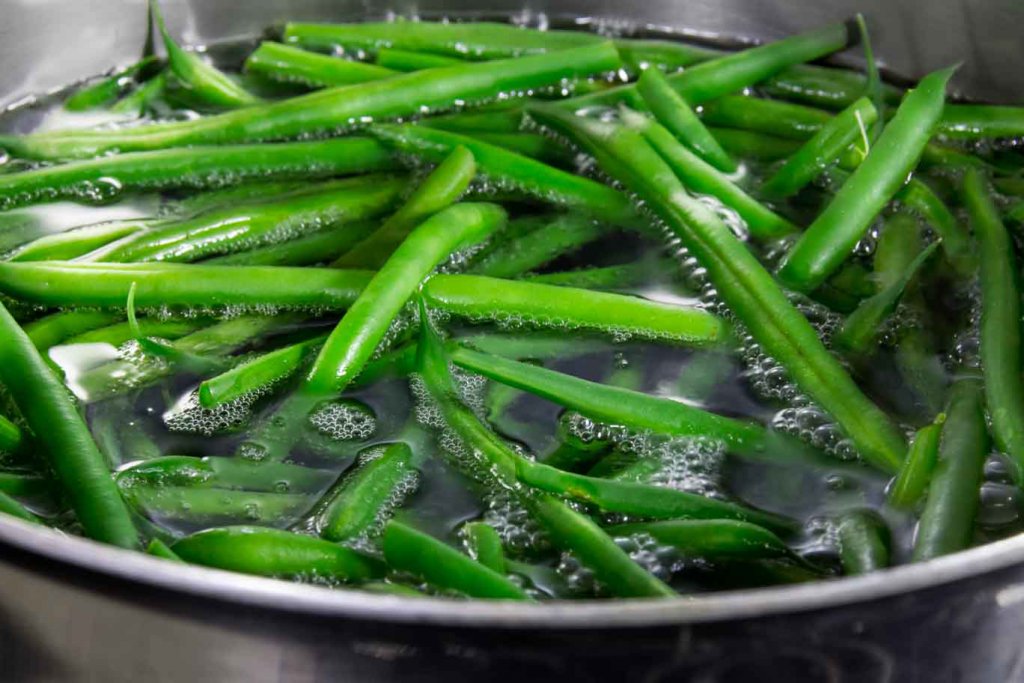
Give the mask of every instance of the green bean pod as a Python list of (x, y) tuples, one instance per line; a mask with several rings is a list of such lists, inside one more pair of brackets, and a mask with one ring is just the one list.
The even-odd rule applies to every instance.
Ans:
[(647, 281), (651, 273), (651, 264), (641, 261), (622, 265), (586, 268), (560, 272), (536, 274), (528, 273), (523, 276), (524, 281), (536, 284), (598, 290), (628, 290)]
[(606, 227), (586, 216), (566, 215), (532, 217), (528, 219), (534, 227), (522, 235), (509, 241), (503, 241), (493, 245), (474, 260), (468, 271), (473, 274), (496, 278), (515, 278), (598, 239), (606, 233)]
[(205, 264), (216, 265), (255, 266), (267, 265), (284, 266), (306, 266), (334, 262), (370, 236), (379, 229), (380, 225), (378, 221), (360, 221), (345, 226), (340, 230), (328, 230), (298, 237), (287, 241), (270, 244), (245, 251), (227, 254), (204, 260)]
[(320, 54), (278, 43), (265, 41), (245, 60), (244, 70), (278, 82), (299, 84), (315, 88), (347, 85), (377, 80), (395, 75), (395, 71), (381, 66)]
[(173, 552), (187, 562), (249, 574), (276, 577), (299, 577), (357, 582), (380, 577), (383, 573), (379, 562), (343, 547), (314, 537), (275, 529), (249, 526), (236, 526), (203, 530), (176, 542), (171, 547)]
[(395, 48), (381, 47), (376, 50), (375, 62), (378, 66), (402, 73), (438, 67), (455, 65), (465, 60), (458, 58), (426, 52), (407, 50)]
[(890, 532), (884, 521), (875, 513), (862, 510), (857, 510), (843, 514), (838, 521), (838, 536), (841, 561), (845, 575), (861, 575), (887, 567), (890, 563)]
[(138, 116), (153, 106), (153, 103), (161, 98), (167, 87), (167, 71), (162, 71), (149, 79), (139, 84), (110, 107), (111, 112), (124, 115)]
[(527, 594), (511, 580), (438, 540), (401, 523), (391, 521), (385, 527), (383, 537), (383, 549), (386, 562), (393, 568), (420, 576), (435, 586), (460, 592), (470, 597), (491, 599), (528, 600)]
[(189, 456), (171, 455), (136, 462), (118, 471), (117, 480), (120, 486), (130, 488), (137, 486), (162, 487), (184, 487), (226, 489), (262, 492), (281, 493), (286, 491), (315, 492), (330, 484), (336, 476), (331, 472), (287, 463), (259, 462), (239, 458), (214, 456), (201, 458)]
[(138, 76), (143, 74), (159, 63), (158, 59), (151, 55), (144, 58), (124, 68), (119, 69), (109, 76), (78, 90), (64, 101), (64, 107), (65, 111), (79, 112), (102, 108), (114, 102)]
[(354, 471), (344, 476), (337, 487), (326, 495), (314, 516), (316, 527), (323, 538), (336, 542), (352, 541), (380, 532), (391, 513), (414, 488), (418, 476), (413, 451), (407, 444), (399, 442), (386, 445), (356, 467)]
[(543, 54), (477, 64), (469, 63), (400, 75), (387, 79), (328, 89), (272, 103), (252, 106), (226, 113), (183, 122), (159, 123), (114, 131), (86, 131), (41, 133), (25, 136), (0, 136), (0, 147), (19, 156), (44, 159), (92, 157), (114, 150), (121, 152), (152, 150), (189, 145), (241, 143), (327, 133), (352, 127), (367, 119), (378, 121), (422, 114), (424, 110), (445, 110), (464, 103), (485, 101), (510, 92), (522, 92), (614, 70), (621, 65), (613, 44), (604, 42), (550, 54)]
[(94, 539), (128, 548), (138, 548), (139, 540), (129, 512), (85, 423), (63, 385), (4, 306), (0, 303), (0, 356), (5, 360), (0, 366), (0, 380), (7, 389), (34, 435), (41, 454), (55, 474), (57, 481), (81, 524), (86, 535)]
[(36, 239), (17, 249), (9, 258), (13, 261), (71, 260), (80, 257), (125, 237), (138, 233), (146, 228), (145, 221), (113, 221), (83, 227), (49, 235)]
[(982, 139), (1008, 137), (1016, 138), (1024, 134), (1024, 111), (1021, 107), (972, 104), (951, 104), (946, 106), (939, 122), (939, 130), (943, 136), (958, 139)]
[(508, 569), (501, 537), (493, 527), (483, 522), (469, 522), (463, 526), (461, 532), (470, 556), (476, 561), (501, 575), (507, 574)]
[(461, 145), (455, 147), (440, 161), (435, 169), (420, 183), (398, 211), (393, 214), (380, 228), (335, 261), (331, 266), (339, 268), (380, 268), (417, 225), (430, 216), (456, 202), (465, 192), (476, 175), (476, 162), (472, 153)]
[(617, 537), (638, 535), (649, 536), (660, 544), (669, 546), (685, 557), (695, 557), (716, 560), (747, 560), (773, 558), (788, 558), (793, 556), (793, 551), (775, 534), (758, 525), (736, 520), (715, 519), (711, 520), (679, 520), (620, 524), (605, 528), (608, 533)]
[(169, 340), (175, 340), (192, 333), (210, 324), (210, 320), (205, 318), (190, 319), (186, 318), (164, 320), (157, 318), (143, 318), (134, 326), (126, 321), (90, 330), (68, 338), (61, 343), (65, 345), (100, 343), (118, 347), (127, 342), (138, 338), (139, 334), (147, 338), (154, 337)]
[(212, 408), (226, 403), (263, 388), (292, 375), (326, 339), (326, 335), (321, 335), (305, 341), (283, 347), (254, 357), (220, 374), (205, 380), (200, 384), (198, 392), (200, 403), (204, 408)]
[(946, 205), (926, 183), (916, 178), (911, 178), (897, 196), (906, 206), (919, 215), (931, 226), (940, 237), (943, 250), (950, 263), (960, 274), (968, 275), (974, 272), (976, 265), (972, 249), (971, 235)]
[(166, 520), (177, 520), (193, 524), (212, 525), (248, 522), (259, 522), (265, 524), (284, 525), (297, 520), (312, 507), (314, 500), (304, 494), (265, 492), (186, 486), (154, 486), (135, 484), (121, 486), (125, 498), (142, 516), (155, 521)]
[(0, 175), (0, 208), (7, 209), (29, 204), (60, 199), (100, 199), (115, 196), (126, 190), (151, 190), (171, 188), (197, 188), (254, 178), (328, 177), (394, 169), (398, 166), (385, 148), (374, 140), (361, 136), (318, 141), (189, 148), (127, 153), (49, 166), (37, 169)]
[(946, 85), (955, 69), (945, 69), (926, 76), (908, 96), (862, 163), (837, 193), (833, 200), (811, 225), (787, 254), (777, 274), (784, 284), (799, 291), (811, 291), (819, 285), (842, 264), (879, 212), (902, 186), (920, 158), (941, 114), (944, 105)]
[(877, 120), (877, 111), (867, 98), (861, 98), (826, 123), (760, 187), (765, 196), (783, 198), (793, 195), (817, 177), (822, 169), (833, 162)]
[(908, 456), (896, 478), (889, 487), (887, 499), (890, 505), (898, 508), (911, 509), (923, 499), (938, 460), (939, 444), (942, 426), (946, 419), (945, 414), (939, 414), (935, 421), (917, 431), (912, 441)]
[(1013, 244), (980, 173), (973, 169), (964, 176), (963, 194), (979, 246), (981, 300), (980, 351), (987, 407), (992, 423), (993, 437), (1000, 449), (1006, 452), (1013, 464), (1015, 480), (1024, 486), (1024, 381), (1022, 375), (1021, 305), (1018, 281), (1019, 267), (1015, 258)]
[(672, 89), (664, 75), (657, 69), (646, 69), (637, 82), (638, 91), (655, 118), (680, 141), (706, 162), (723, 173), (734, 173), (737, 169), (737, 164), (719, 144), (687, 102)]
[(979, 505), (984, 463), (989, 453), (989, 443), (982, 400), (984, 391), (979, 380), (969, 378), (960, 380), (952, 386), (939, 446), (939, 458), (933, 474), (924, 508), (917, 531), (913, 553), (914, 561), (923, 561), (964, 549), (971, 545), (975, 518)]
[(0, 491), (0, 513), (25, 521), (38, 524), (43, 524), (42, 520), (14, 498), (5, 492)]
[(708, 207), (688, 195), (672, 171), (642, 137), (622, 127), (572, 115), (552, 108), (534, 109), (541, 122), (571, 136), (596, 155), (601, 166), (644, 199), (674, 237), (678, 237), (703, 266), (720, 297), (770, 355), (780, 361), (796, 384), (835, 419), (867, 461), (886, 471), (897, 471), (905, 452), (904, 438), (885, 414), (867, 398), (822, 343), (817, 332), (797, 310), (761, 264)]
[(159, 538), (153, 538), (146, 548), (146, 553), (150, 555), (175, 562), (184, 564), (186, 562)]
[(18, 426), (5, 417), (0, 414), (0, 452), (12, 452), (18, 449), (22, 442), (23, 438), (21, 431)]

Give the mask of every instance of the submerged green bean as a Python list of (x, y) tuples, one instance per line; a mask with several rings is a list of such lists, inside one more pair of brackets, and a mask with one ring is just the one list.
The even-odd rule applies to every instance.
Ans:
[(200, 384), (198, 392), (200, 403), (204, 408), (214, 408), (266, 387), (294, 373), (326, 339), (327, 335), (321, 335), (299, 343), (286, 346), (255, 357), (236, 366), (219, 375), (206, 379)]
[(69, 260), (75, 259), (127, 236), (137, 233), (146, 228), (146, 221), (113, 221), (74, 229), (41, 237), (19, 248), (9, 257), (11, 261)]
[(502, 575), (507, 573), (508, 567), (504, 553), (502, 539), (492, 526), (482, 522), (469, 522), (463, 526), (461, 532), (470, 556), (479, 563)]
[(979, 246), (981, 300), (980, 353), (987, 407), (992, 423), (993, 436), (1000, 449), (1007, 453), (1013, 465), (1015, 481), (1024, 486), (1024, 389), (1021, 330), (1021, 309), (1018, 268), (1012, 241), (1001, 219), (984, 180), (978, 171), (971, 169), (964, 176), (963, 195)]
[(890, 532), (884, 521), (875, 513), (862, 510), (855, 510), (842, 515), (837, 523), (840, 557), (845, 575), (859, 575), (885, 568), (890, 565)]
[(706, 558), (713, 561), (726, 559), (739, 560), (774, 558), (789, 558), (794, 554), (778, 536), (764, 528), (748, 522), (733, 520), (716, 519), (712, 520), (680, 520), (619, 524), (607, 528), (608, 533), (617, 537), (638, 535), (651, 537), (660, 544), (670, 546), (684, 557)]
[(0, 452), (12, 452), (18, 449), (23, 439), (21, 431), (14, 423), (4, 416), (0, 415)]
[(25, 521), (35, 523), (42, 523), (41, 519), (29, 510), (21, 503), (7, 493), (0, 491), (0, 513)]
[(938, 452), (942, 426), (946, 418), (945, 414), (939, 414), (935, 421), (917, 431), (911, 443), (908, 456), (896, 478), (889, 487), (887, 498), (890, 505), (899, 508), (913, 508), (924, 496), (938, 460)]

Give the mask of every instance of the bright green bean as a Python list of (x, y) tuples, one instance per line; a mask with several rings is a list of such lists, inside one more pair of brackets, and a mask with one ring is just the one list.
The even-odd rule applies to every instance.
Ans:
[(966, 548), (971, 544), (975, 518), (979, 505), (984, 463), (989, 453), (989, 443), (982, 400), (983, 389), (980, 381), (968, 378), (959, 380), (952, 387), (939, 447), (939, 458), (933, 473), (924, 509), (920, 521), (913, 551), (914, 561), (923, 561)]
[(520, 190), (538, 198), (569, 210), (582, 211), (610, 224), (632, 226), (638, 223), (637, 215), (626, 197), (613, 189), (589, 179), (554, 167), (466, 135), (416, 125), (374, 125), (369, 131), (401, 152), (425, 158), (429, 161), (439, 162), (458, 146), (464, 146), (474, 155), (480, 174), (501, 188)]
[(459, 64), (463, 59), (423, 52), (381, 47), (376, 50), (375, 63), (381, 67), (400, 72), (407, 72)]
[(890, 485), (887, 496), (888, 503), (896, 508), (913, 509), (924, 497), (937, 462), (941, 432), (946, 416), (940, 413), (934, 422), (918, 430), (913, 438), (907, 458), (896, 478)]
[(303, 266), (334, 262), (379, 229), (379, 222), (371, 221), (363, 221), (345, 225), (342, 229), (321, 231), (294, 239), (248, 250), (206, 259), (204, 263), (214, 265), (257, 266), (266, 265), (291, 266)]
[(407, 444), (398, 442), (374, 450), (373, 456), (364, 460), (351, 473), (347, 473), (336, 488), (329, 492), (318, 506), (319, 510), (314, 514), (315, 524), (322, 538), (336, 542), (351, 541), (380, 533), (390, 514), (415, 488), (418, 476), (413, 450)]
[(536, 221), (537, 227), (510, 241), (501, 242), (474, 260), (469, 270), (474, 274), (497, 278), (513, 278), (533, 270), (602, 236), (607, 229), (599, 223), (585, 216), (566, 214), (553, 217), (545, 216)]
[(145, 228), (145, 223), (141, 221), (113, 221), (74, 229), (64, 232), (48, 235), (28, 243), (12, 254), (10, 260), (16, 261), (69, 260), (77, 258), (120, 239), (139, 232)]
[(476, 164), (473, 154), (462, 145), (454, 147), (439, 163), (437, 167), (421, 182), (399, 210), (394, 214), (376, 231), (335, 261), (332, 265), (339, 268), (379, 268), (417, 225), (430, 216), (456, 202), (465, 192), (476, 173)]
[(303, 577), (309, 579), (359, 581), (380, 577), (384, 572), (377, 561), (344, 547), (310, 536), (269, 528), (246, 526), (235, 526), (203, 530), (176, 542), (171, 547), (172, 551), (187, 562), (245, 573), (265, 576)]
[(184, 560), (180, 557), (168, 546), (157, 537), (151, 540), (146, 549), (146, 553), (153, 556), (179, 563), (184, 563)]
[(530, 90), (613, 70), (619, 67), (619, 57), (611, 43), (600, 43), (563, 51), (478, 64), (470, 63), (400, 75), (383, 80), (328, 89), (272, 103), (248, 107), (218, 115), (180, 122), (151, 124), (118, 130), (42, 133), (26, 136), (0, 136), (0, 147), (16, 155), (37, 158), (91, 157), (113, 150), (124, 152), (161, 149), (186, 145), (225, 144), (319, 134), (352, 127), (367, 118), (378, 121), (421, 114), (426, 109), (437, 111), (450, 108), (462, 102), (477, 102), (492, 99), (506, 93)]
[(1018, 282), (1019, 267), (1015, 258), (1013, 244), (980, 173), (971, 168), (964, 177), (963, 198), (969, 213), (979, 247), (981, 300), (980, 351), (987, 407), (992, 423), (993, 437), (1000, 449), (1007, 453), (1013, 465), (1015, 480), (1024, 486), (1024, 381), (1022, 377), (1021, 303)]
[(262, 42), (258, 48), (247, 57), (244, 67), (245, 71), (257, 74), (275, 81), (299, 84), (312, 87), (326, 87), (346, 85), (371, 81), (387, 78), (395, 74), (391, 69), (346, 59), (319, 54), (274, 42)]
[(4, 306), (0, 303), (0, 355), (5, 361), (0, 365), (0, 380), (7, 389), (32, 432), (41, 455), (55, 474), (57, 481), (81, 524), (86, 535), (97, 540), (128, 548), (138, 547), (139, 541), (128, 510), (120, 496), (104, 460), (74, 402), (24, 331), (18, 325)]
[(783, 198), (793, 195), (818, 176), (822, 169), (836, 160), (842, 152), (861, 137), (861, 131), (870, 127), (877, 119), (877, 111), (867, 98), (861, 98), (834, 117), (824, 125), (770, 178), (760, 188), (767, 197)]
[(201, 188), (226, 182), (239, 182), (251, 178), (296, 178), (325, 177), (394, 169), (397, 165), (383, 146), (374, 140), (360, 136), (336, 139), (293, 143), (207, 147), (128, 153), (57, 165), (21, 172), (0, 175), (0, 208), (6, 209), (37, 202), (61, 199), (88, 199), (115, 196), (125, 190), (149, 190), (169, 188)]
[(0, 452), (12, 452), (18, 449), (21, 444), (23, 439), (21, 431), (16, 425), (4, 416), (0, 415)]
[(943, 136), (960, 139), (982, 139), (1006, 137), (1017, 138), (1024, 134), (1024, 111), (1021, 107), (971, 104), (951, 104), (946, 106), (939, 122), (939, 130)]
[(508, 570), (501, 537), (493, 527), (483, 522), (469, 522), (463, 526), (461, 532), (469, 554), (476, 561), (503, 576)]
[(509, 579), (442, 542), (401, 523), (391, 521), (386, 525), (383, 536), (383, 548), (385, 560), (393, 568), (420, 576), (432, 584), (442, 588), (458, 591), (470, 597), (494, 599), (529, 600), (527, 594)]
[(326, 339), (327, 335), (321, 335), (299, 343), (290, 345), (255, 357), (219, 375), (205, 380), (200, 384), (198, 392), (201, 405), (206, 408), (213, 408), (270, 385), (293, 374)]
[(643, 261), (613, 266), (597, 267), (552, 273), (534, 274), (527, 274), (522, 278), (530, 283), (587, 289), (605, 290), (630, 289), (647, 281), (652, 273), (651, 264)]
[(138, 321), (137, 329), (127, 321), (90, 330), (81, 334), (70, 337), (61, 343), (65, 345), (96, 343), (103, 343), (118, 347), (128, 341), (137, 339), (137, 332), (141, 332), (144, 337), (154, 337), (170, 340), (174, 340), (196, 331), (209, 324), (210, 320), (201, 318), (193, 319), (186, 318), (165, 320), (150, 317)]
[(114, 73), (78, 90), (64, 101), (64, 110), (78, 112), (105, 107), (115, 101), (138, 76), (144, 74), (158, 63), (157, 57), (151, 55), (142, 59), (135, 63), (124, 68), (116, 70)]
[(638, 194), (700, 262), (719, 295), (769, 354), (778, 359), (795, 383), (832, 416), (852, 440), (865, 459), (884, 470), (896, 471), (905, 453), (905, 440), (887, 416), (862, 393), (841, 365), (822, 344), (817, 332), (792, 304), (761, 264), (708, 207), (687, 194), (674, 174), (642, 137), (622, 127), (567, 114), (559, 109), (548, 108), (534, 110), (541, 122), (575, 138), (597, 157), (602, 167)]
[(796, 227), (786, 219), (775, 213), (747, 194), (728, 177), (678, 143), (669, 131), (659, 124), (644, 116), (627, 110), (622, 110), (622, 119), (626, 126), (641, 133), (686, 187), (694, 192), (711, 195), (719, 199), (725, 206), (734, 210), (745, 222), (748, 229), (753, 236), (764, 239), (777, 237), (796, 232)]
[(927, 75), (907, 97), (863, 162), (840, 189), (831, 203), (815, 220), (789, 252), (778, 272), (779, 278), (791, 288), (807, 292), (818, 286), (840, 266), (882, 208), (902, 186), (917, 163), (933, 131), (944, 106), (946, 84), (953, 73), (953, 69), (946, 69)]

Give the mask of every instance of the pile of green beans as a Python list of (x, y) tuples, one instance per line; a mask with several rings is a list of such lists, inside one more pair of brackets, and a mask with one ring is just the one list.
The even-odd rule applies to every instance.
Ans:
[[(736, 52), (678, 42), (481, 22), (291, 23), (247, 54), (241, 75), (180, 44), (153, 0), (150, 14), (167, 58), (147, 57), (67, 94), (62, 117), (109, 115), (116, 124), (0, 136), (0, 516), (72, 532), (169, 561), (397, 596), (533, 601), (579, 597), (668, 598), (698, 590), (857, 575), (952, 553), (1020, 528), (986, 513), (996, 491), (1024, 484), (1024, 377), (1018, 256), (1024, 154), (992, 139), (1024, 135), (1024, 112), (1015, 106), (948, 103), (947, 85), (956, 67), (937, 70), (906, 91), (881, 81), (864, 17)], [(811, 63), (848, 48), (860, 33), (866, 74)]]

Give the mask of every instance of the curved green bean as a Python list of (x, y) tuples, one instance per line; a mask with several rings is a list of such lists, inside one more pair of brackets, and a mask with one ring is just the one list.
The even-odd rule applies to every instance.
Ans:
[(501, 537), (493, 527), (483, 522), (469, 522), (462, 527), (461, 533), (470, 556), (476, 561), (501, 575), (507, 574), (508, 569)]
[(383, 570), (379, 562), (342, 546), (310, 536), (274, 529), (250, 526), (235, 526), (203, 530), (177, 541), (171, 547), (173, 552), (187, 562), (244, 573), (276, 577), (281, 576), (318, 580), (363, 581), (382, 576)]
[(139, 547), (139, 540), (129, 512), (85, 423), (68, 393), (27, 336), (4, 306), (0, 303), (0, 356), (5, 360), (0, 366), (0, 380), (8, 391), (35, 437), (35, 441), (77, 517), (86, 535), (97, 540), (128, 548)]
[(960, 380), (952, 386), (939, 446), (939, 458), (933, 473), (925, 505), (917, 531), (913, 554), (914, 561), (923, 561), (966, 548), (971, 544), (975, 518), (979, 505), (984, 463), (989, 453), (989, 443), (982, 400), (983, 387), (979, 380), (969, 378)]
[(657, 68), (645, 70), (637, 82), (637, 89), (647, 106), (658, 121), (681, 142), (707, 163), (724, 173), (734, 173), (737, 169), (737, 164), (720, 145), (686, 101), (674, 91), (663, 74)]
[(455, 147), (440, 161), (435, 169), (419, 184), (400, 209), (384, 222), (380, 228), (335, 261), (331, 266), (339, 268), (379, 268), (418, 224), (433, 214), (456, 202), (464, 193), (476, 174), (476, 162), (472, 153), (461, 145)]
[(513, 600), (529, 600), (528, 596), (521, 588), (506, 577), (440, 541), (401, 523), (390, 521), (385, 527), (383, 537), (383, 549), (386, 562), (393, 568), (420, 576), (432, 584), (442, 588), (458, 591), (470, 597)]
[(918, 430), (912, 440), (908, 456), (896, 478), (889, 487), (887, 498), (889, 504), (897, 508), (912, 509), (924, 496), (938, 460), (938, 452), (942, 426), (946, 419), (945, 414), (939, 414), (934, 422)]
[(920, 158), (941, 114), (945, 99), (945, 87), (954, 70), (946, 69), (926, 76), (904, 101), (866, 158), (840, 189), (833, 200), (804, 233), (788, 253), (778, 272), (779, 278), (788, 286), (799, 291), (810, 291), (818, 286), (842, 264), (879, 212), (901, 187)]
[(993, 436), (999, 448), (1008, 454), (1012, 462), (1016, 481), (1024, 485), (1024, 388), (1022, 355), (1020, 290), (1017, 281), (1019, 270), (1012, 241), (1001, 219), (984, 180), (978, 170), (970, 169), (963, 178), (963, 196), (979, 246), (981, 300), (980, 351), (987, 407), (992, 423)]

